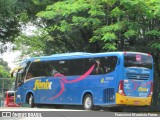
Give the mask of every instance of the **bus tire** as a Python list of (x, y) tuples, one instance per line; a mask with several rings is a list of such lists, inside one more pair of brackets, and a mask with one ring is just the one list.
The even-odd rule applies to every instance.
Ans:
[(83, 100), (83, 106), (84, 110), (93, 110), (94, 107), (93, 102), (93, 98), (91, 94), (87, 94), (87, 96), (86, 94)]
[(29, 98), (28, 103), (30, 108), (34, 108), (35, 107), (34, 98), (32, 94), (31, 94)]

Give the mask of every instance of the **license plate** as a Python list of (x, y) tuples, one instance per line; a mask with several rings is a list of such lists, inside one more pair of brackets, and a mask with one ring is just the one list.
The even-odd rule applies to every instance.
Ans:
[(136, 105), (140, 104), (140, 102), (138, 101), (134, 101), (135, 106)]

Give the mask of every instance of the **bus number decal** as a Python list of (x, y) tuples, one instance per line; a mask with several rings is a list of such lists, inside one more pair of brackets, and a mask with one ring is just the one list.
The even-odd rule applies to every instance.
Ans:
[(106, 77), (107, 82), (109, 80), (113, 80), (115, 78), (111, 77)]
[(114, 80), (114, 77), (105, 77), (107, 78), (102, 78), (100, 81), (100, 83), (109, 83), (109, 81)]

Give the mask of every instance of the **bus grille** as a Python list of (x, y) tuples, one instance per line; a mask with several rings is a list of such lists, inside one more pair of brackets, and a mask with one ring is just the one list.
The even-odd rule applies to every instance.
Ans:
[(114, 88), (108, 88), (104, 90), (104, 102), (106, 103), (110, 102), (114, 102), (115, 101), (114, 92)]
[(126, 75), (128, 79), (139, 80), (148, 80), (149, 79), (149, 75), (147, 74), (134, 74), (126, 73)]

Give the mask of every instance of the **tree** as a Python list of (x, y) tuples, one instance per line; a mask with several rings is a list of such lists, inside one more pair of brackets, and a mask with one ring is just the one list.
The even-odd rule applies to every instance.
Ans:
[(5, 42), (12, 41), (12, 39), (10, 39), (16, 35), (14, 34), (18, 32), (17, 21), (15, 16), (14, 15), (15, 8), (17, 0), (16, 2), (16, 0), (12, 1), (14, 0), (0, 0), (0, 40), (1, 42)]
[(0, 65), (0, 78), (8, 78), (9, 76), (9, 72), (6, 71), (4, 66)]
[(6, 43), (11, 42), (11, 43), (15, 41), (13, 40), (18, 37), (25, 28), (26, 30), (26, 25), (30, 22), (31, 22), (35, 24), (39, 23), (36, 20), (37, 17), (35, 15), (38, 11), (43, 10), (43, 8), (52, 0), (0, 0), (0, 47), (1, 53), (5, 52), (7, 48), (7, 46), (4, 46)]
[[(28, 48), (28, 52), (40, 53), (46, 55), (63, 52), (84, 51), (91, 52), (114, 51), (125, 51), (123, 50), (144, 52), (152, 54), (154, 58), (155, 70), (156, 75), (159, 79), (155, 79), (154, 84), (155, 87), (154, 92), (154, 98), (153, 102), (156, 107), (157, 101), (157, 96), (159, 89), (160, 67), (159, 62), (160, 54), (159, 56), (160, 46), (160, 29), (159, 25), (160, 21), (160, 2), (156, 0), (87, 0), (72, 0), (50, 1), (33, 0), (32, 5), (38, 8), (34, 13), (32, 18), (36, 18), (35, 21), (37, 20), (40, 21), (38, 25), (43, 29), (37, 31), (36, 36), (26, 36), (22, 35), (15, 41), (20, 45), (25, 44)], [(31, 16), (29, 12), (27, 12), (29, 16)]]
[(12, 84), (14, 81), (14, 79), (10, 79), (10, 73), (9, 72), (10, 70), (7, 63), (1, 59), (0, 60), (0, 91), (2, 89), (9, 90), (11, 88)]
[[(70, 42), (70, 38), (79, 43), (79, 41), (85, 41), (85, 46), (82, 47), (90, 46), (91, 49), (87, 49), (87, 51), (97, 52), (104, 51), (126, 50), (133, 51), (138, 51), (150, 53), (153, 55), (155, 62), (155, 70), (160, 78), (159, 58), (160, 42), (159, 43), (160, 35), (160, 30), (159, 26), (160, 18), (160, 2), (156, 0), (120, 0), (122, 1), (116, 0), (101, 0), (97, 1), (95, 0), (91, 1), (79, 0), (74, 0), (70, 2), (67, 0), (63, 1), (57, 2), (52, 5), (47, 6), (46, 10), (39, 13), (36, 15), (47, 20), (46, 27), (50, 34), (55, 37), (59, 36), (63, 39), (55, 39), (58, 41), (66, 40), (70, 43), (74, 44), (74, 42)], [(159, 89), (159, 78), (155, 79), (155, 83), (154, 96), (153, 102), (156, 107), (157, 96)], [(97, 47), (91, 47), (93, 44), (90, 43), (95, 43)], [(80, 36), (75, 40), (76, 35)]]
[(2, 59), (0, 59), (0, 65), (3, 66), (5, 71), (9, 72), (10, 70), (9, 66), (8, 68), (8, 63), (6, 62)]

